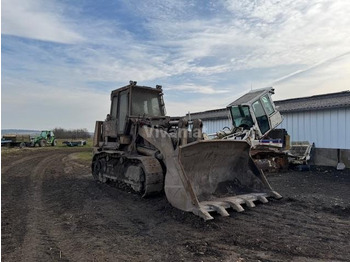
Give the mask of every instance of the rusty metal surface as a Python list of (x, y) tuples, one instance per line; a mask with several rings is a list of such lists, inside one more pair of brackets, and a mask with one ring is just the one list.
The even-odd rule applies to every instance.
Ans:
[(259, 170), (263, 170), (265, 172), (274, 173), (284, 171), (285, 171), (289, 168), (288, 153), (283, 151), (282, 150), (282, 149), (266, 146), (259, 146), (261, 147), (253, 148), (251, 150), (251, 155), (255, 163), (259, 169)]
[(305, 141), (298, 141), (296, 142), (292, 142), (291, 147), (289, 151), (289, 162), (295, 165), (307, 165), (311, 157), (311, 153), (313, 146), (314, 145), (309, 143), (311, 142)]
[(117, 137), (117, 132), (116, 125), (117, 127), (117, 122), (118, 121), (114, 120), (103, 121), (103, 136), (106, 137)]

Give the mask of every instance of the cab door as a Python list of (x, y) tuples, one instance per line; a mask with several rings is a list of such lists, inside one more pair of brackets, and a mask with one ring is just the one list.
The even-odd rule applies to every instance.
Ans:
[(257, 122), (258, 126), (262, 135), (263, 135), (270, 130), (270, 124), (266, 113), (264, 108), (263, 107), (261, 101), (259, 100), (261, 99), (257, 100), (252, 104), (252, 106)]
[(265, 95), (261, 97), (261, 101), (269, 120), (270, 129), (274, 129), (275, 128), (281, 123), (283, 119), (281, 115), (275, 108), (273, 104), (269, 95), (267, 94), (265, 94)]

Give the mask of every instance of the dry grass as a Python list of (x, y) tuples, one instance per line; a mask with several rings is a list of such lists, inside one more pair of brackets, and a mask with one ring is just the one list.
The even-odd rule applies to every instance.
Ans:
[[(1, 147), (1, 154), (2, 156), (11, 154), (15, 155), (20, 153), (24, 150), (40, 150), (44, 151), (59, 150), (70, 148), (66, 145), (61, 143), (64, 141), (73, 141), (71, 140), (61, 139), (57, 139), (57, 146), (53, 147), (54, 146), (38, 147), (40, 146), (32, 147), (27, 147), (23, 148), (15, 147)], [(89, 158), (91, 159), (92, 153), (90, 151), (88, 152), (82, 152), (82, 153), (81, 157), (83, 161)], [(92, 138), (87, 140), (87, 144), (83, 146), (79, 147), (82, 148), (91, 148), (92, 150)], [(73, 148), (78, 148), (76, 147), (70, 147)], [(91, 156), (88, 156), (89, 153)], [(77, 141), (79, 140), (74, 140)]]
[(80, 163), (84, 165), (85, 165), (89, 166), (91, 164), (92, 158), (93, 154), (92, 156), (92, 151), (84, 152), (86, 151), (82, 152), (74, 153), (74, 159)]

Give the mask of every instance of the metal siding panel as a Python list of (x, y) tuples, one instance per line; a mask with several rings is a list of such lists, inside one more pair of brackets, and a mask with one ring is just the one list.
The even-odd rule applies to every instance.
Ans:
[(217, 125), (218, 125), (217, 121), (213, 120), (209, 122), (211, 123), (211, 126), (210, 127), (211, 133), (215, 133), (217, 131), (216, 128), (217, 130)]
[(216, 121), (216, 123), (215, 127), (216, 131), (214, 132), (216, 132), (222, 129), (224, 124), (223, 121), (224, 120), (218, 120), (220, 121)]
[(210, 133), (214, 132), (212, 131), (213, 129), (213, 123), (210, 119), (208, 122), (208, 132)]
[(341, 108), (337, 110), (337, 127), (336, 125), (337, 131), (337, 148), (341, 149), (345, 149), (346, 147), (346, 110)]
[(218, 121), (213, 121), (213, 127), (212, 132), (215, 133), (220, 130), (222, 129), (222, 120), (216, 120)]
[(312, 133), (310, 129), (311, 129), (310, 116), (310, 112), (304, 112), (304, 140), (306, 141), (310, 141), (308, 142), (312, 143), (311, 138), (312, 140)]
[(298, 134), (298, 118), (296, 114), (294, 112), (292, 115), (292, 141), (298, 141), (300, 140)]
[(289, 135), (292, 137), (292, 132), (293, 132), (292, 128), (292, 124), (291, 123), (293, 119), (292, 118), (292, 114), (288, 114), (287, 116), (286, 114), (286, 129)]
[(304, 116), (303, 112), (299, 112), (301, 113), (298, 113), (297, 118), (298, 116), (298, 133), (299, 141), (303, 141), (304, 139)]
[(217, 127), (220, 125), (219, 121), (216, 120), (212, 120), (211, 123), (211, 133), (213, 133), (217, 132), (219, 128)]
[(338, 110), (336, 109), (334, 110), (330, 110), (330, 129), (332, 133), (329, 134), (330, 139), (330, 148), (339, 148), (340, 144), (338, 143), (339, 139), (337, 132), (338, 133), (337, 129), (339, 128), (338, 123)]
[(292, 123), (293, 117), (291, 112), (290, 114), (288, 114), (286, 129), (287, 131), (290, 135), (291, 137), (293, 132), (293, 127)]
[(298, 126), (297, 125), (298, 129), (297, 129), (298, 131), (298, 141), (302, 141), (303, 139), (303, 133), (304, 135), (303, 128), (303, 112), (299, 113), (296, 114)]
[(317, 130), (317, 117), (316, 112), (310, 112), (310, 136), (311, 140), (310, 143), (314, 143), (316, 144), (318, 143)]
[(291, 133), (290, 134), (290, 136), (293, 132), (293, 114), (289, 114), (288, 116), (287, 127), (287, 132)]
[(208, 133), (207, 130), (208, 130), (207, 126), (207, 122), (205, 121), (203, 121), (203, 129), (202, 129), (204, 133)]
[(317, 138), (318, 136), (316, 147), (322, 148), (323, 138), (323, 124), (324, 120), (323, 116), (323, 112), (318, 111), (316, 112), (317, 126)]
[(311, 121), (310, 112), (304, 112), (304, 140), (309, 141), (311, 144), (312, 142), (312, 130)]
[(207, 133), (211, 133), (212, 125), (211, 121), (210, 120), (207, 120), (203, 121), (203, 132)]
[(291, 119), (292, 115), (291, 114), (287, 114), (286, 117), (286, 125), (285, 127), (288, 133), (291, 133), (292, 131), (292, 127), (291, 123), (292, 117)]
[(323, 140), (323, 148), (332, 148), (331, 139), (332, 135), (331, 130), (331, 124), (330, 126), (331, 120), (331, 116), (330, 111), (324, 110), (323, 109), (323, 113), (324, 119), (322, 132), (324, 133), (322, 134)]
[(319, 134), (320, 142), (318, 147), (323, 148), (325, 147), (325, 136), (324, 138), (325, 129), (324, 131), (325, 126), (324, 128), (325, 118), (325, 113), (324, 111), (320, 111), (319, 113), (320, 127), (318, 131), (319, 131), (318, 136)]
[(209, 133), (210, 126), (210, 122), (208, 121), (203, 121), (203, 129), (207, 130), (205, 131)]
[(218, 127), (217, 128), (218, 124), (219, 126), (218, 121), (212, 120), (211, 122), (211, 126), (210, 131), (211, 133), (215, 133), (217, 131)]
[(279, 127), (279, 128), (283, 128), (287, 130), (287, 131), (289, 135), (292, 131), (290, 130), (291, 128), (289, 123), (291, 118), (291, 115), (289, 114), (284, 114), (283, 117), (284, 115), (284, 119), (283, 121)]
[(350, 149), (350, 108), (346, 108), (346, 110), (345, 114), (346, 114), (345, 119), (345, 123), (346, 131), (345, 129), (346, 137), (346, 149)]
[(230, 119), (226, 119), (225, 121), (224, 119), (225, 125), (226, 126), (231, 128), (232, 126), (232, 124)]
[(286, 127), (285, 122), (286, 124), (286, 119), (284, 118), (283, 122), (276, 128), (286, 128), (285, 125)]
[(298, 113), (294, 114), (295, 119), (296, 118), (295, 122), (297, 123), (296, 128), (296, 132), (298, 140), (299, 141), (303, 140), (302, 139), (301, 135), (302, 135), (301, 129), (302, 127), (301, 116), (300, 118), (301, 114), (302, 113)]
[(293, 118), (293, 114), (291, 113), (287, 113), (289, 114), (284, 114), (285, 119), (284, 122), (284, 127), (290, 136), (292, 140), (293, 127), (292, 122)]

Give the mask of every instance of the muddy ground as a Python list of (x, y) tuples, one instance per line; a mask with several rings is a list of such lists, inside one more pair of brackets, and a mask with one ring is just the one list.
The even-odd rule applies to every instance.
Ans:
[(74, 159), (74, 153), (80, 150), (90, 150), (79, 148), (43, 149), (39, 148), (28, 148), (2, 156), (1, 200), (2, 208), (1, 212), (2, 246), (1, 253), (2, 261), (241, 261), (350, 261), (350, 172), (326, 169), (303, 172), (290, 172), (269, 176), (269, 180), (274, 189), (285, 197), (281, 200), (273, 200), (266, 204), (260, 204), (241, 213), (230, 211), (230, 217), (215, 216), (213, 221), (205, 222), (190, 213), (185, 213), (169, 206), (164, 195), (147, 199), (93, 181), (88, 164)]

